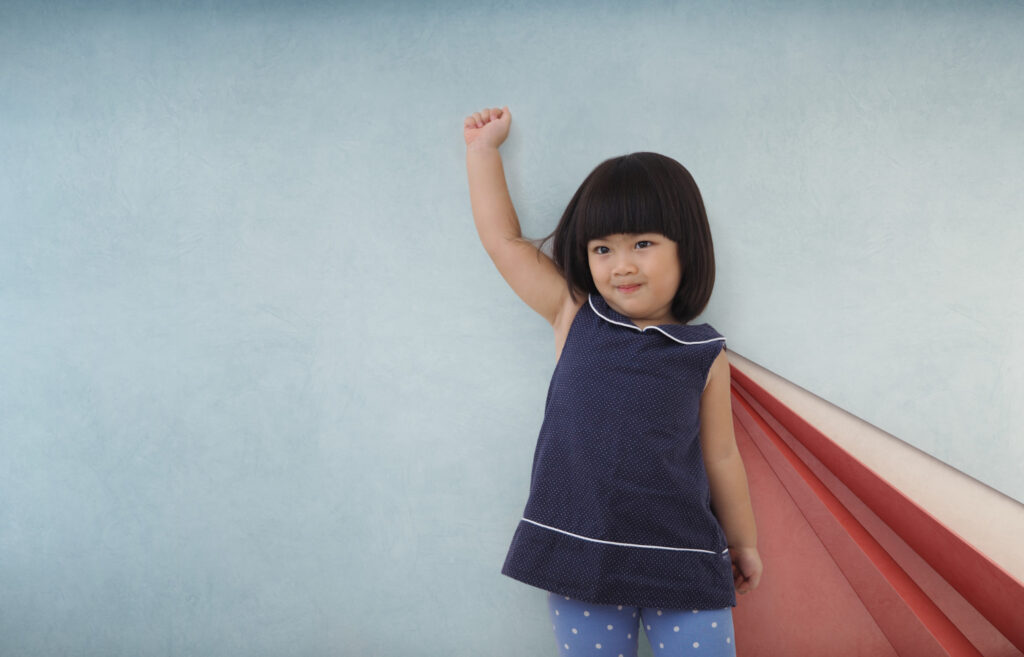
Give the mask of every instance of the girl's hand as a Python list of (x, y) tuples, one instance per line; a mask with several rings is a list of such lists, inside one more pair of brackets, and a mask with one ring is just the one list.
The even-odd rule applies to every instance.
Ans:
[(487, 108), (467, 116), (464, 122), (464, 134), (466, 145), (474, 144), (478, 146), (492, 146), (496, 148), (504, 142), (509, 132), (511, 118), (507, 105), (503, 108)]
[(755, 589), (759, 584), (764, 569), (757, 547), (730, 547), (729, 551), (732, 563), (734, 582), (737, 593), (744, 594)]

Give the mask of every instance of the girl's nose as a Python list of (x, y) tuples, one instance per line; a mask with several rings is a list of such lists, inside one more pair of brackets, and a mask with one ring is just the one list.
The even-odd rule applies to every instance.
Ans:
[(636, 270), (635, 266), (631, 258), (627, 257), (624, 257), (617, 260), (613, 269), (613, 273), (620, 274), (627, 274), (634, 273)]

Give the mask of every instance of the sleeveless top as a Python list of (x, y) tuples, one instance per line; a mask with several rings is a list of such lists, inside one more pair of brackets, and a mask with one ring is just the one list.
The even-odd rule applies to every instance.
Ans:
[(643, 329), (610, 307), (600, 294), (590, 293), (573, 320), (548, 389), (543, 422), (535, 448), (528, 501), (515, 531), (501, 573), (524, 583), (582, 601), (604, 604), (687, 609), (715, 609), (736, 605), (731, 561), (724, 532), (710, 506), (710, 491), (699, 439), (699, 405), (711, 364), (725, 346), (725, 338), (708, 324), (649, 326)]

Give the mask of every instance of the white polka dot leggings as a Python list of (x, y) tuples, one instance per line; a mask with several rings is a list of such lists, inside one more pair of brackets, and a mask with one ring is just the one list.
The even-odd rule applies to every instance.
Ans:
[(636, 657), (638, 649), (639, 625), (642, 622), (655, 657), (736, 657), (731, 606), (713, 610), (667, 609), (586, 603), (550, 592), (547, 597), (549, 610), (561, 657)]

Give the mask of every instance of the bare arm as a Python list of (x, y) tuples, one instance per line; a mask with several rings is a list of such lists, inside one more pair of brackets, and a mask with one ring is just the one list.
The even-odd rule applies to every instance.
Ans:
[(483, 246), (503, 277), (521, 299), (554, 325), (565, 304), (568, 292), (564, 277), (548, 256), (527, 240), (523, 239), (519, 223), (506, 183), (502, 161), (498, 148), (507, 136), (511, 116), (506, 109), (487, 109), (469, 116), (463, 124), (467, 147), (466, 159), (471, 203), (475, 224)]
[(501, 156), (497, 146), (477, 140), (467, 146), (466, 160), (471, 204), (475, 222), (482, 244), (490, 255), (501, 249), (505, 242), (515, 241), (522, 237), (521, 228), (506, 183)]
[(757, 547), (757, 537), (755, 521), (745, 469), (736, 444), (731, 406), (730, 373), (727, 355), (724, 349), (712, 364), (706, 389), (702, 395), (700, 408), (701, 444), (711, 492), (712, 507), (725, 532), (734, 565), (738, 592), (745, 593), (758, 585), (763, 569)]

